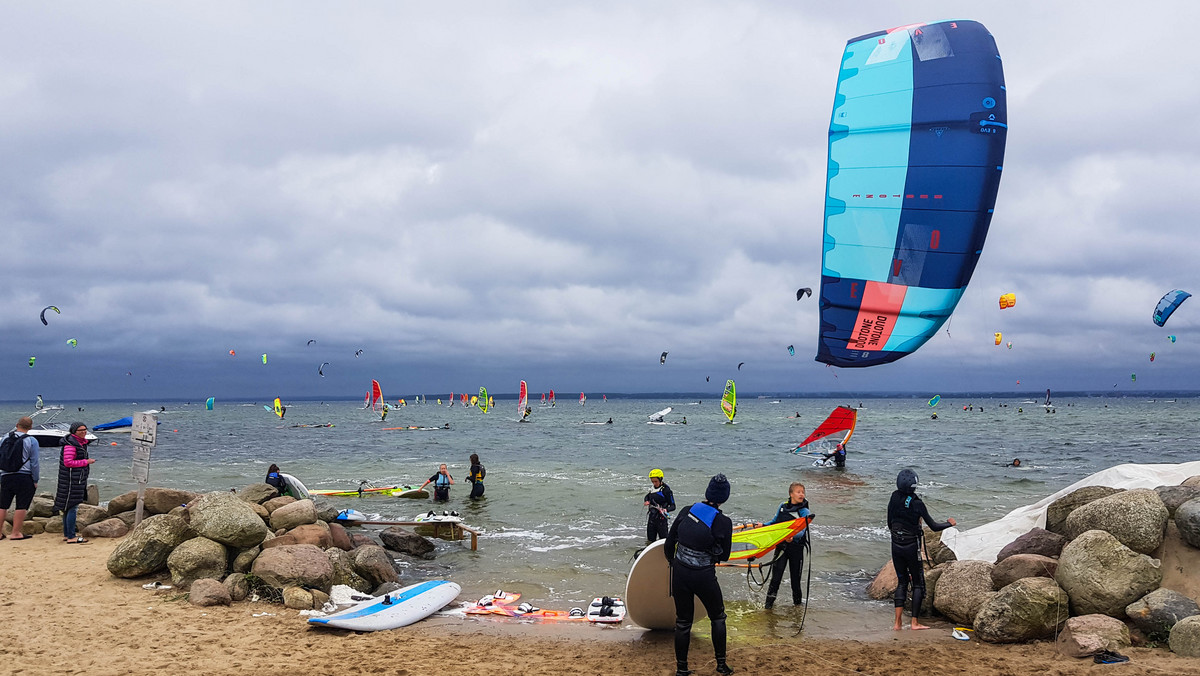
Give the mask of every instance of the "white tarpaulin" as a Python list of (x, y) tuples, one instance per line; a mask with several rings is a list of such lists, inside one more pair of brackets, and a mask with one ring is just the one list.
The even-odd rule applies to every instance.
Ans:
[(1093, 474), (1033, 504), (1015, 509), (1000, 519), (966, 531), (950, 528), (942, 532), (941, 542), (953, 550), (959, 560), (974, 559), (992, 562), (1004, 546), (1036, 527), (1045, 528), (1047, 507), (1056, 500), (1084, 486), (1106, 486), (1125, 489), (1150, 488), (1166, 485), (1177, 485), (1191, 476), (1200, 475), (1200, 461), (1180, 464), (1122, 464)]

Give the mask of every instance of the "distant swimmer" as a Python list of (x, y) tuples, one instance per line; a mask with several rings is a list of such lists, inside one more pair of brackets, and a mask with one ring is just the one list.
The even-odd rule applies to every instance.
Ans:
[(450, 429), (450, 425), (447, 421), (442, 427), (442, 429)]
[(1019, 458), (1014, 458), (1014, 460), (1004, 466), (1008, 467), (1021, 467), (1021, 462)]
[(938, 417), (937, 413), (933, 413), (931, 416), (932, 421), (933, 420), (937, 420), (938, 418)]
[(1018, 409), (1018, 413), (1023, 413), (1023, 407), (1019, 407)]
[(682, 418), (682, 422), (679, 424), (682, 424), (686, 425), (687, 423), (686, 416), (683, 416)]
[(957, 524), (954, 517), (943, 523), (934, 522), (923, 502), (914, 492), (919, 478), (912, 469), (903, 469), (896, 478), (897, 490), (892, 493), (887, 510), (887, 521), (891, 536), (892, 559), (899, 583), (894, 596), (895, 613), (893, 630), (900, 630), (902, 614), (910, 584), (912, 588), (912, 616), (910, 628), (916, 630), (929, 628), (917, 622), (925, 593), (925, 578), (919, 552), (922, 538), (921, 520), (937, 533)]
[(613, 419), (610, 417), (605, 424), (613, 424)]

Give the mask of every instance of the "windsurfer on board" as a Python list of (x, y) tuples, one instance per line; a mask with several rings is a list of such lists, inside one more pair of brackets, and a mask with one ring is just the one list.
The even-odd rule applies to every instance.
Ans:
[(912, 608), (911, 629), (917, 630), (929, 628), (917, 622), (925, 593), (925, 577), (920, 555), (922, 539), (921, 520), (936, 532), (956, 525), (955, 518), (950, 518), (944, 523), (934, 522), (923, 502), (914, 492), (919, 478), (912, 469), (904, 469), (899, 472), (896, 482), (897, 490), (892, 493), (887, 510), (887, 522), (891, 535), (891, 547), (893, 564), (898, 578), (898, 584), (894, 597), (895, 611), (894, 630), (902, 629), (901, 618), (910, 584), (912, 588)]
[(823, 459), (827, 461), (833, 458), (835, 467), (844, 469), (846, 464), (846, 448), (844, 442), (839, 442), (834, 451), (828, 454), (823, 454)]

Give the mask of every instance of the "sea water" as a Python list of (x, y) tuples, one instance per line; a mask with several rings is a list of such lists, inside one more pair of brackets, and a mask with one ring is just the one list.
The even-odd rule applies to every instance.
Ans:
[[(485, 414), (475, 408), (428, 403), (392, 409), (386, 422), (353, 402), (290, 402), (283, 421), (256, 402), (226, 403), (206, 412), (203, 401), (166, 404), (151, 465), (151, 485), (199, 491), (228, 490), (261, 481), (272, 462), (313, 488), (354, 489), (364, 480), (376, 485), (421, 485), (445, 462), (455, 480), (449, 504), (379, 496), (331, 499), (338, 508), (354, 508), (380, 520), (408, 520), (430, 509), (459, 511), (465, 523), (482, 531), (477, 552), (462, 542), (439, 541), (434, 561), (405, 561), (405, 582), (441, 577), (461, 584), (466, 599), (501, 589), (522, 592), (523, 598), (543, 608), (564, 610), (603, 595), (622, 595), (631, 560), (645, 544), (647, 473), (662, 468), (680, 507), (701, 499), (710, 476), (724, 472), (733, 488), (724, 510), (737, 523), (770, 520), (792, 481), (804, 482), (813, 513), (810, 609), (805, 631), (842, 632), (867, 620), (890, 625), (889, 603), (867, 600), (864, 587), (890, 555), (884, 513), (898, 470), (911, 466), (920, 476), (919, 492), (936, 520), (954, 516), (965, 529), (981, 525), (1100, 470), (1120, 463), (1173, 463), (1197, 460), (1200, 403), (1198, 399), (1058, 398), (1052, 413), (1022, 398), (945, 398), (932, 410), (924, 399), (752, 399), (739, 402), (737, 424), (725, 426), (718, 399), (632, 399), (591, 397), (584, 407), (573, 401), (546, 408), (534, 403), (530, 423), (518, 423), (515, 400)], [(720, 572), (734, 631), (771, 637), (793, 630), (789, 609), (761, 613), (764, 590), (749, 582), (743, 570)], [(838, 404), (862, 405), (845, 470), (812, 467), (813, 457), (790, 453)], [(101, 434), (92, 448), (91, 480), (100, 486), (102, 501), (136, 487), (130, 473), (132, 445), (127, 434)], [(58, 420), (100, 424), (148, 408), (144, 403), (62, 403), (68, 408)], [(487, 470), (485, 499), (472, 503), (466, 478), (470, 453), (478, 453)], [(53, 492), (58, 452), (43, 451), (41, 491)], [(672, 406), (668, 420), (687, 419), (687, 425), (648, 425), (647, 414)], [(441, 426), (450, 423), (449, 431), (384, 430), (396, 426)], [(7, 404), (0, 413), (13, 420), (29, 411)], [(787, 580), (779, 597), (784, 606), (791, 600)], [(332, 428), (296, 428), (291, 425), (326, 423)], [(611, 419), (612, 425), (582, 425)], [(1016, 457), (1021, 468), (1004, 466)]]

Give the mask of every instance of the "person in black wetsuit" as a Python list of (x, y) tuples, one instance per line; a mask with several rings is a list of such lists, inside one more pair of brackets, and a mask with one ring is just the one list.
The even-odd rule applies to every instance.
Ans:
[(483, 481), (486, 475), (486, 470), (481, 463), (478, 454), (472, 453), (470, 456), (470, 467), (468, 475), (468, 480), (472, 485), (471, 491), (469, 497), (472, 500), (477, 500), (482, 497), (485, 491), (485, 487)]
[(649, 474), (649, 478), (652, 484), (652, 490), (645, 495), (644, 504), (648, 509), (648, 518), (646, 532), (647, 541), (651, 543), (659, 539), (668, 537), (668, 513), (674, 511), (676, 506), (671, 489), (664, 481), (664, 472), (660, 469), (653, 469)]
[(910, 583), (912, 588), (912, 609), (911, 630), (928, 629), (918, 621), (925, 590), (925, 581), (923, 565), (920, 559), (920, 547), (922, 539), (921, 520), (925, 522), (933, 531), (940, 531), (956, 525), (955, 518), (950, 518), (944, 523), (934, 522), (924, 504), (914, 491), (919, 478), (912, 469), (903, 469), (897, 476), (897, 490), (892, 493), (887, 509), (887, 522), (891, 535), (892, 559), (899, 583), (894, 596), (895, 610), (894, 630), (901, 630), (902, 613)]
[(846, 464), (846, 449), (844, 443), (838, 443), (834, 451), (828, 454), (823, 454), (824, 460), (834, 459), (834, 463), (835, 467), (844, 469)]
[(283, 496), (286, 490), (286, 484), (280, 475), (280, 471), (277, 465), (271, 464), (264, 482), (276, 488), (280, 496)]
[[(808, 535), (807, 528), (777, 546), (765, 603), (766, 610), (773, 608), (785, 569), (790, 568), (790, 581), (794, 606), (803, 605), (803, 594), (801, 577), (804, 561), (804, 551)], [(789, 500), (781, 504), (774, 519), (766, 525), (781, 523), (807, 517), (811, 514), (807, 500), (804, 485), (799, 482), (793, 482), (789, 488)]]
[(734, 672), (726, 663), (726, 617), (722, 593), (715, 571), (715, 564), (729, 559), (732, 542), (732, 521), (718, 509), (730, 497), (730, 484), (722, 473), (711, 478), (705, 494), (705, 500), (682, 509), (670, 527), (664, 546), (664, 551), (671, 569), (671, 590), (676, 609), (675, 650), (677, 665), (676, 676), (691, 675), (687, 662), (694, 611), (695, 598), (699, 598), (711, 620), (712, 636), (717, 672), (726, 676)]

